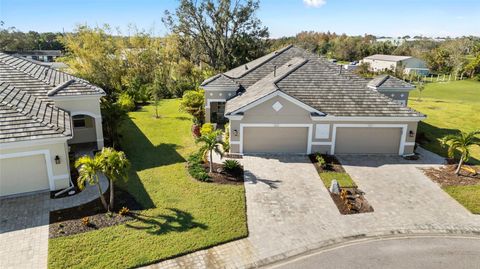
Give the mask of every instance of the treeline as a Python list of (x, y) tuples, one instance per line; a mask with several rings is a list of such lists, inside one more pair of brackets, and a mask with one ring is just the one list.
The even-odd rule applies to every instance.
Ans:
[(54, 32), (39, 33), (34, 31), (24, 32), (20, 31), (13, 27), (3, 28), (3, 24), (4, 23), (0, 22), (0, 51), (18, 51), (41, 50), (64, 50), (64, 46), (59, 39), (62, 35), (62, 33), (52, 33)]
[(359, 36), (348, 36), (344, 34), (340, 35), (335, 33), (309, 32), (302, 32), (293, 37), (288, 37), (271, 40), (271, 51), (289, 44), (293, 44), (329, 58), (334, 58), (340, 61), (358, 61), (370, 55), (377, 54), (382, 54), (412, 56), (425, 60), (432, 72), (442, 74), (451, 74), (458, 75), (463, 74), (472, 77), (480, 73), (480, 37), (472, 37), (450, 38), (443, 41), (437, 41), (427, 38), (411, 41), (406, 41), (399, 45), (394, 44), (389, 41), (378, 42), (376, 37), (371, 35)]

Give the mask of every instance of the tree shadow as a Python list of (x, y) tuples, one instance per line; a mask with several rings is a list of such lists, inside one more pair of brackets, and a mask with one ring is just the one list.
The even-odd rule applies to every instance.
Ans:
[(251, 172), (247, 170), (245, 171), (244, 172), (244, 181), (253, 184), (262, 183), (266, 185), (271, 189), (277, 189), (280, 182), (281, 183), (283, 181), (277, 180), (262, 179), (257, 177)]
[[(416, 141), (423, 147), (427, 149), (444, 157), (448, 156), (447, 152), (449, 148), (443, 146), (440, 141), (444, 136), (454, 134), (459, 134), (461, 131), (457, 129), (440, 128), (436, 126), (429, 124), (425, 122), (419, 122)], [(480, 165), (480, 160), (471, 156), (468, 162), (468, 164), (476, 165)], [(455, 153), (455, 159), (460, 159), (460, 152), (457, 150)]]
[(138, 230), (144, 230), (150, 234), (157, 235), (166, 234), (172, 232), (182, 232), (187, 231), (194, 228), (199, 228), (203, 230), (207, 229), (209, 227), (207, 225), (194, 221), (193, 217), (190, 213), (174, 208), (166, 208), (174, 215), (168, 214), (162, 214), (155, 216), (151, 216), (140, 214), (133, 213), (131, 216), (142, 224), (136, 225), (129, 223), (126, 224), (127, 227)]

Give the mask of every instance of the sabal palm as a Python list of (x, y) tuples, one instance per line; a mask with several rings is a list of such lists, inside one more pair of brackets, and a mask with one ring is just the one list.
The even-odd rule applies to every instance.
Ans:
[(114, 181), (119, 179), (123, 179), (127, 178), (128, 170), (130, 164), (124, 152), (120, 151), (117, 151), (112, 148), (105, 147), (102, 150), (100, 154), (99, 153), (101, 171), (106, 175), (110, 182), (110, 193), (109, 210), (114, 210)]
[(91, 156), (83, 156), (78, 159), (75, 163), (75, 167), (79, 170), (78, 185), (79, 188), (82, 189), (84, 188), (86, 183), (93, 185), (97, 185), (100, 196), (101, 201), (106, 210), (108, 211), (108, 206), (105, 197), (103, 196), (103, 192), (100, 184), (99, 179), (98, 173), (102, 172), (101, 160), (98, 154), (92, 158)]
[(221, 130), (216, 130), (216, 131), (206, 134), (203, 135), (198, 138), (197, 137), (196, 143), (203, 143), (203, 146), (199, 149), (203, 157), (207, 153), (209, 153), (209, 172), (211, 173), (213, 170), (213, 152), (214, 152), (218, 153), (221, 157), (223, 154), (221, 148), (219, 147), (223, 145), (223, 143), (217, 137), (221, 134)]
[(474, 145), (480, 145), (480, 140), (476, 136), (480, 134), (480, 130), (476, 130), (468, 133), (463, 133), (452, 135), (448, 135), (443, 138), (441, 142), (445, 145), (448, 145), (448, 157), (453, 158), (456, 150), (459, 150), (461, 154), (461, 157), (457, 168), (455, 174), (459, 174), (462, 164), (468, 160), (470, 156), (470, 147)]

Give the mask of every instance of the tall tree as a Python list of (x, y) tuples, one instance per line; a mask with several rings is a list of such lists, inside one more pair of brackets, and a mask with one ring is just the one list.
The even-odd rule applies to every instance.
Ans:
[(97, 187), (102, 204), (108, 212), (109, 208), (105, 198), (103, 194), (103, 191), (100, 184), (99, 178), (99, 174), (102, 170), (101, 165), (101, 160), (98, 154), (93, 157), (85, 155), (85, 156), (79, 158), (75, 163), (75, 168), (79, 169), (78, 186), (81, 189), (83, 189), (87, 183), (91, 185), (96, 185)]
[(184, 48), (188, 53), (193, 51), (199, 54), (198, 60), (205, 62), (218, 71), (223, 71), (234, 67), (256, 58), (264, 54), (265, 40), (268, 36), (268, 29), (262, 25), (260, 21), (255, 14), (259, 7), (259, 0), (180, 0), (180, 4), (174, 13), (166, 11), (163, 21), (170, 29), (182, 39), (182, 43)]

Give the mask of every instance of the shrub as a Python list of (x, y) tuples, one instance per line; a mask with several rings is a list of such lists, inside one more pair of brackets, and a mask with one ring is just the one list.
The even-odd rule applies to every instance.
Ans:
[(202, 157), (200, 153), (194, 153), (188, 157), (188, 171), (191, 176), (196, 179), (202, 181), (208, 181), (210, 177), (209, 176), (202, 165), (203, 161)]
[(203, 135), (207, 135), (213, 132), (214, 130), (214, 128), (213, 124), (209, 123), (204, 123), (206, 124), (203, 124), (200, 130), (200, 134)]
[(319, 154), (317, 154), (316, 157), (316, 159), (318, 163), (322, 169), (326, 169), (328, 165), (327, 164), (327, 163), (323, 157)]
[(119, 211), (119, 215), (124, 216), (128, 214), (129, 213), (129, 209), (126, 207), (122, 207)]
[(240, 168), (240, 163), (236, 160), (225, 160), (223, 163), (224, 169), (227, 171), (231, 172), (236, 170)]
[(84, 226), (88, 226), (90, 223), (89, 217), (83, 217), (82, 219), (82, 223)]
[(119, 97), (117, 101), (118, 104), (123, 110), (127, 111), (131, 111), (135, 109), (135, 102), (133, 98), (129, 95), (125, 93), (122, 93)]

